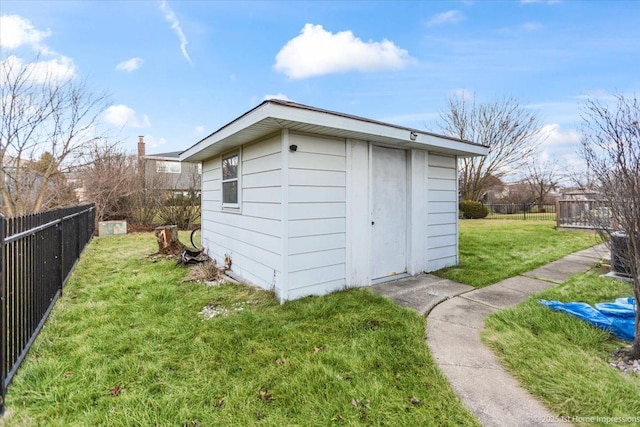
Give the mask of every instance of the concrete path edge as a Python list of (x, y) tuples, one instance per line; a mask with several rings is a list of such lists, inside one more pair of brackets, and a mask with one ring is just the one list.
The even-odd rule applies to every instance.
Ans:
[(486, 426), (533, 426), (548, 423), (556, 425), (570, 425), (552, 413), (524, 389), (501, 365), (491, 350), (482, 343), (480, 336), (486, 316), (499, 310), (511, 307), (527, 299), (530, 295), (559, 284), (576, 274), (591, 269), (601, 259), (609, 256), (609, 249), (602, 244), (572, 254), (539, 268), (480, 289), (427, 274), (372, 286), (372, 291), (390, 298), (400, 305), (410, 308), (427, 317), (426, 340), (436, 364), (450, 382), (454, 391), (468, 409)]

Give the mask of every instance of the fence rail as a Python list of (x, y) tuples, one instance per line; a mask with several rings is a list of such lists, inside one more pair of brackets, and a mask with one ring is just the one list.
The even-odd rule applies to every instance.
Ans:
[(93, 235), (95, 210), (94, 205), (84, 205), (12, 218), (0, 217), (0, 377), (0, 414), (4, 413), (4, 399), (7, 388), (21, 363), (46, 320), (50, 311), (58, 298), (82, 251)]
[(609, 203), (601, 200), (558, 200), (558, 213), (557, 225), (558, 227), (591, 229), (592, 228), (604, 228), (609, 229), (612, 225), (612, 217)]
[(486, 218), (489, 219), (507, 219), (530, 220), (547, 220), (556, 221), (556, 204), (485, 204), (484, 206), (488, 208), (489, 212)]

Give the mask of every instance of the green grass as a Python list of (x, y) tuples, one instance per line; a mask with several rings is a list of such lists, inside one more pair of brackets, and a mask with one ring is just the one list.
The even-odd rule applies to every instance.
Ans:
[[(500, 360), (530, 393), (546, 404), (557, 415), (571, 417), (638, 417), (640, 413), (640, 377), (623, 374), (608, 364), (608, 358), (612, 350), (629, 345), (623, 341), (615, 339), (611, 335), (567, 314), (553, 311), (538, 303), (539, 299), (586, 302), (592, 304), (612, 300), (618, 297), (632, 295), (632, 290), (627, 283), (599, 277), (598, 270), (577, 275), (558, 287), (535, 295), (514, 308), (493, 314), (486, 319), (482, 340), (495, 351)], [(589, 425), (605, 425), (595, 422)]]
[[(365, 289), (342, 291), (323, 297), (311, 297), (279, 305), (272, 293), (248, 287), (229, 285), (214, 287), (181, 282), (187, 271), (170, 260), (145, 257), (156, 249), (155, 239), (150, 232), (126, 236), (97, 238), (87, 248), (46, 325), (8, 390), (5, 425), (106, 426), (217, 426), (270, 426), (363, 425), (372, 426), (479, 425), (476, 419), (461, 405), (443, 375), (438, 371), (424, 341), (425, 319)], [(219, 307), (244, 309), (205, 321), (198, 313), (204, 306), (212, 303)]]
[(554, 230), (554, 221), (537, 221), (515, 220), (511, 221), (491, 220), (461, 220), (459, 231), (459, 250), (460, 262), (459, 266), (443, 269), (434, 273), (438, 276), (477, 287), (487, 286), (534, 269), (561, 258), (573, 252), (584, 249), (599, 243), (595, 233), (576, 231)]

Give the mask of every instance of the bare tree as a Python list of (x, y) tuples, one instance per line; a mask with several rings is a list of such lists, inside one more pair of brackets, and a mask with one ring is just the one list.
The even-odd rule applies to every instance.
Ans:
[(530, 187), (526, 181), (521, 181), (509, 184), (508, 184), (502, 196), (499, 200), (499, 203), (522, 205), (530, 205), (534, 202), (535, 198), (535, 194)]
[(145, 168), (138, 160), (138, 171), (136, 175), (136, 190), (131, 195), (132, 210), (131, 219), (135, 224), (145, 227), (151, 227), (157, 216), (166, 198), (165, 191), (167, 178), (159, 174), (145, 174)]
[(532, 197), (532, 202), (537, 203), (541, 208), (543, 203), (549, 203), (548, 196), (551, 192), (557, 189), (560, 180), (560, 176), (557, 162), (550, 162), (531, 162), (526, 167), (528, 172), (523, 181), (528, 186), (528, 191)]
[(514, 98), (507, 98), (483, 104), (479, 104), (464, 97), (454, 97), (449, 100), (449, 110), (441, 115), (440, 126), (443, 133), (461, 139), (480, 143), (489, 147), (489, 154), (485, 157), (464, 158), (460, 161), (459, 188), (462, 199), (480, 201), (493, 178), (500, 178), (526, 165), (536, 148), (540, 132), (539, 122), (535, 114), (527, 110)]
[[(581, 152), (598, 184), (602, 199), (607, 201), (610, 207), (614, 230), (603, 227), (598, 228), (601, 233), (610, 237), (613, 231), (625, 231), (627, 238), (627, 255), (623, 261), (629, 266), (633, 280), (633, 289), (636, 302), (640, 301), (640, 127), (640, 103), (636, 97), (630, 98), (623, 95), (616, 95), (616, 106), (610, 107), (595, 100), (589, 100), (584, 107), (582, 116), (584, 124)], [(640, 359), (640, 310), (637, 310), (635, 321), (635, 337), (630, 352), (630, 358)]]
[(178, 188), (176, 182), (180, 180), (183, 192), (177, 197), (170, 197), (159, 210), (159, 219), (165, 224), (176, 224), (179, 229), (191, 229), (197, 219), (201, 217), (200, 200), (200, 183), (201, 175), (198, 171), (196, 165), (186, 163), (182, 166), (187, 168), (183, 177), (177, 177), (172, 184), (172, 188)]
[[(66, 206), (78, 204), (78, 199), (73, 189), (72, 182), (68, 179), (68, 175), (58, 168), (51, 167), (50, 163), (54, 161), (53, 156), (48, 152), (44, 152), (36, 162), (29, 165), (28, 170), (43, 181), (44, 190), (42, 192), (42, 209), (46, 210)], [(44, 175), (47, 171), (51, 171), (48, 179), (44, 179)]]
[[(0, 62), (0, 105), (2, 116), (0, 128), (0, 159), (1, 171), (0, 182), (1, 210), (5, 215), (15, 216), (38, 211), (47, 207), (47, 196), (52, 185), (56, 184), (55, 176), (67, 162), (84, 150), (90, 142), (96, 139), (95, 126), (98, 116), (106, 107), (106, 96), (91, 94), (85, 81), (78, 81), (72, 78), (58, 78), (51, 71), (42, 76), (43, 69), (10, 56)], [(33, 166), (46, 151), (49, 157), (45, 167), (35, 171)]]
[(86, 149), (84, 165), (78, 168), (76, 175), (83, 189), (83, 197), (88, 201), (95, 203), (96, 207), (96, 222), (108, 219), (125, 219), (131, 216), (132, 205), (130, 197), (141, 189), (137, 184), (137, 171), (135, 158), (121, 149), (117, 144), (106, 144), (105, 142), (95, 141)]

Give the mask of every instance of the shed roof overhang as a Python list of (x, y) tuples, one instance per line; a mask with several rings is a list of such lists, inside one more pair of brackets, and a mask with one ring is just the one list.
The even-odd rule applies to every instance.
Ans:
[(291, 102), (278, 100), (268, 100), (224, 126), (181, 153), (179, 160), (189, 162), (199, 162), (247, 143), (259, 139), (283, 129), (344, 139), (357, 139), (406, 148), (415, 148), (464, 157), (488, 155), (488, 146), (414, 129), (345, 114), (315, 108)]

